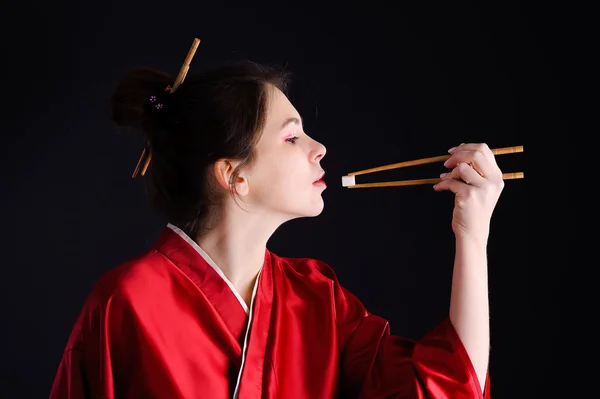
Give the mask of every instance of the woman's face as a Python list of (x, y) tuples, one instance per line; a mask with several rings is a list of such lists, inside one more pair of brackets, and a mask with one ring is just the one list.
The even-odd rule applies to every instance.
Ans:
[(256, 153), (256, 160), (249, 168), (247, 175), (249, 189), (245, 200), (257, 205), (266, 211), (275, 213), (288, 219), (318, 215), (323, 211), (324, 203), (321, 195), (327, 186), (322, 179), (324, 172), (319, 163), (326, 153), (326, 148), (320, 143), (314, 140), (304, 132), (300, 115), (285, 95), (274, 87), (270, 94), (265, 129), (255, 149)]

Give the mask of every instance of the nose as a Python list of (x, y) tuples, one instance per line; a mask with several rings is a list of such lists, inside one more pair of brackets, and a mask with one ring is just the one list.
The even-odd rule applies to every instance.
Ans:
[(326, 152), (326, 147), (322, 144), (320, 142), (314, 141), (314, 147), (312, 152), (311, 153), (311, 160), (314, 162), (318, 162), (325, 156)]

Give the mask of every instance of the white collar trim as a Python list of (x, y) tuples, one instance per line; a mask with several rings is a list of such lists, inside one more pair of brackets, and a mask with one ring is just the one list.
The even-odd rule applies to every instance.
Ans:
[[(246, 313), (249, 314), (249, 309), (247, 305), (239, 293), (231, 282), (224, 274), (222, 271), (210, 257), (197, 243), (178, 227), (168, 222), (167, 227), (169, 228), (177, 234), (192, 246), (202, 257), (218, 274), (225, 282), (229, 287), (238, 300), (241, 305)], [(252, 303), (256, 294), (259, 279), (258, 277), (257, 277), (253, 291), (252, 298)], [(259, 272), (259, 276), (260, 278), (260, 270)], [(262, 272), (262, 266), (261, 269)]]

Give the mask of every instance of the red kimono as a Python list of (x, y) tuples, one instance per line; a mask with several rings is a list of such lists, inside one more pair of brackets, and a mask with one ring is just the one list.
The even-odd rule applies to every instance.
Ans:
[(357, 298), (340, 286), (332, 269), (318, 260), (282, 258), (267, 250), (249, 310), (228, 280), (203, 250), (177, 227), (168, 225), (148, 252), (107, 272), (94, 286), (75, 324), (60, 363), (50, 395), (50, 399), (152, 399), (239, 398), (243, 399), (424, 398), (490, 398), (488, 377), (483, 395), (476, 375), (467, 353), (450, 321), (446, 319), (418, 342), (391, 335), (387, 321), (369, 313)]

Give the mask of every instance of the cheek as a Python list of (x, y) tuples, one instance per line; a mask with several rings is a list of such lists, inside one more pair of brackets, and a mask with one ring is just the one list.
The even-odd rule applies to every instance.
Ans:
[(253, 169), (252, 176), (250, 181), (253, 186), (260, 191), (262, 196), (270, 191), (284, 189), (288, 187), (293, 178), (293, 171), (289, 170), (290, 166), (284, 159), (277, 159), (273, 157), (263, 157), (258, 164), (257, 163)]
[(277, 177), (281, 179), (292, 178), (300, 173), (301, 173), (301, 160), (298, 153), (290, 152), (279, 154), (276, 156), (265, 158), (262, 167), (266, 173), (274, 177)]
[(259, 157), (253, 169), (252, 178), (255, 188), (260, 188), (261, 196), (267, 194), (268, 191), (278, 191), (277, 196), (286, 195), (286, 196), (293, 195), (310, 179), (308, 171), (308, 163), (306, 159), (306, 155), (299, 149), (291, 146), (288, 148), (278, 148), (277, 151), (267, 151), (259, 152)]
[(276, 188), (283, 193), (289, 192), (290, 193), (294, 191), (298, 180), (297, 171), (292, 168), (291, 166), (284, 163), (280, 163), (280, 164), (270, 170), (269, 175), (269, 182), (272, 188)]

